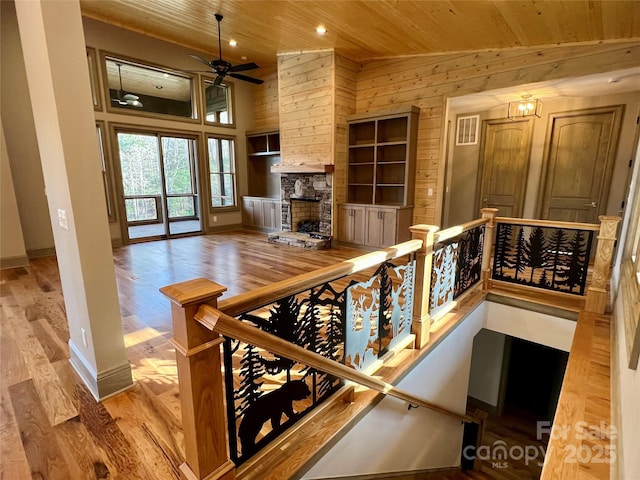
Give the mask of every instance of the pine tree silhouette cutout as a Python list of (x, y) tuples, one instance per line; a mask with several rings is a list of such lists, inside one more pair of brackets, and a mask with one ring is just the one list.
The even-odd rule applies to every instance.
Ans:
[(454, 298), (458, 296), (459, 292), (464, 290), (468, 282), (469, 267), (470, 261), (469, 248), (469, 235), (465, 235), (459, 242), (458, 260), (456, 267), (454, 285)]
[(550, 286), (547, 276), (547, 270), (545, 269), (544, 268), (543, 273), (538, 282), (538, 285), (543, 288), (549, 288)]
[[(336, 307), (332, 307), (330, 312), (329, 321), (326, 327), (326, 331), (325, 336), (319, 346), (319, 353), (324, 356), (335, 361), (341, 362), (340, 353), (343, 349), (342, 346), (344, 342), (344, 330), (342, 327), (343, 323), (340, 309)], [(322, 376), (321, 380), (318, 387), (320, 397), (331, 391), (335, 384), (337, 377), (327, 374)]]
[[(300, 305), (297, 301), (294, 296), (289, 296), (280, 300), (270, 312), (269, 322), (265, 330), (274, 335), (291, 343), (296, 343), (299, 335), (299, 323)], [(276, 374), (285, 370), (287, 371), (287, 382), (291, 381), (290, 370), (296, 362), (274, 354), (274, 360), (263, 359), (263, 363), (267, 372), (271, 374)]]
[(391, 334), (391, 315), (393, 307), (392, 300), (392, 283), (388, 271), (390, 267), (389, 263), (386, 262), (381, 265), (376, 274), (380, 276), (380, 295), (378, 313), (378, 330), (379, 354), (381, 354), (386, 347), (383, 346), (383, 340)]
[(546, 261), (546, 240), (544, 230), (540, 227), (536, 227), (531, 233), (528, 241), (525, 247), (525, 257), (528, 264), (531, 269), (530, 281), (533, 285), (534, 273), (536, 269), (545, 267)]
[(520, 227), (518, 234), (515, 249), (515, 256), (513, 264), (513, 268), (515, 269), (515, 280), (518, 281), (518, 275), (524, 271), (526, 264), (525, 252), (525, 248), (524, 229)]
[(504, 268), (509, 268), (509, 259), (510, 245), (512, 237), (512, 225), (499, 223), (497, 227), (497, 230), (494, 259), (494, 275), (498, 278), (504, 278)]
[(561, 229), (557, 229), (552, 232), (550, 240), (551, 258), (551, 264), (553, 265), (551, 282), (550, 283), (551, 288), (555, 288), (557, 281), (556, 282), (557, 277), (563, 274), (558, 270), (562, 263), (561, 259), (565, 256), (565, 252), (567, 248), (566, 242), (567, 240), (567, 235), (565, 231)]
[(586, 259), (586, 245), (583, 244), (583, 231), (576, 230), (569, 246), (570, 252), (569, 260), (563, 280), (559, 283), (568, 287), (569, 292), (573, 292), (573, 288), (582, 284)]
[(237, 414), (241, 414), (246, 408), (254, 403), (261, 395), (260, 387), (262, 384), (262, 378), (266, 373), (263, 363), (263, 360), (260, 355), (257, 348), (247, 343), (245, 351), (240, 361), (240, 384), (234, 395), (235, 399), (241, 401), (236, 407)]

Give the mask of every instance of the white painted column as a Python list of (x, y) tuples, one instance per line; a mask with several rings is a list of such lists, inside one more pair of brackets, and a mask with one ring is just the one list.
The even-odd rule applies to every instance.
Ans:
[(131, 368), (126, 358), (101, 173), (80, 9), (78, 0), (16, 0), (16, 11), (45, 183), (69, 325), (71, 362), (97, 399), (101, 399), (132, 385)]

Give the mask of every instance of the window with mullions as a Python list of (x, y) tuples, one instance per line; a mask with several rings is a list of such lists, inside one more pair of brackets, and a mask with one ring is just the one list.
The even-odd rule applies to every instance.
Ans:
[(236, 201), (235, 154), (235, 143), (234, 139), (222, 137), (208, 137), (207, 141), (208, 147), (210, 186), (210, 204), (212, 208), (228, 207), (232, 207), (236, 206)]
[(96, 132), (100, 159), (99, 157), (105, 195), (105, 199), (107, 211), (108, 219), (112, 223), (117, 221), (115, 213), (112, 189), (110, 175), (107, 166), (105, 147), (106, 144), (105, 139), (105, 130), (103, 122), (96, 122)]

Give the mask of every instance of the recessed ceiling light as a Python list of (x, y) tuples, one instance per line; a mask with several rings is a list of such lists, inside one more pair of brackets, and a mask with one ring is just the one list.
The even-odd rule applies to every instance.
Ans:
[(241, 56), (241, 60), (247, 60), (247, 57), (245, 56)]
[(317, 27), (316, 28), (316, 32), (319, 34), (324, 35), (327, 31), (325, 27), (321, 25)]
[(608, 79), (608, 83), (616, 83), (620, 82), (620, 78), (617, 77), (613, 77)]
[(156, 85), (155, 88), (158, 89), (163, 89), (163, 86), (161, 85)]
[(237, 41), (236, 41), (232, 39), (232, 40), (229, 41), (229, 45), (233, 47), (237, 46)]
[(167, 73), (164, 73), (163, 76), (164, 78), (168, 78), (171, 76)]

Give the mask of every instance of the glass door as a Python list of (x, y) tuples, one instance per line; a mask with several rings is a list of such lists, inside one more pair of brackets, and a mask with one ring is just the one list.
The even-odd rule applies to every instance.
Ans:
[(118, 142), (123, 193), (126, 216), (125, 225), (128, 239), (134, 241), (167, 238), (171, 236), (202, 232), (202, 227), (199, 211), (195, 162), (195, 139), (150, 133), (140, 133), (118, 132), (117, 136)]
[(192, 233), (201, 231), (201, 225), (198, 213), (198, 201), (196, 185), (194, 141), (185, 138), (162, 136), (161, 140), (164, 178), (164, 192), (166, 204), (165, 210), (167, 213), (166, 218), (168, 231), (168, 235)]

